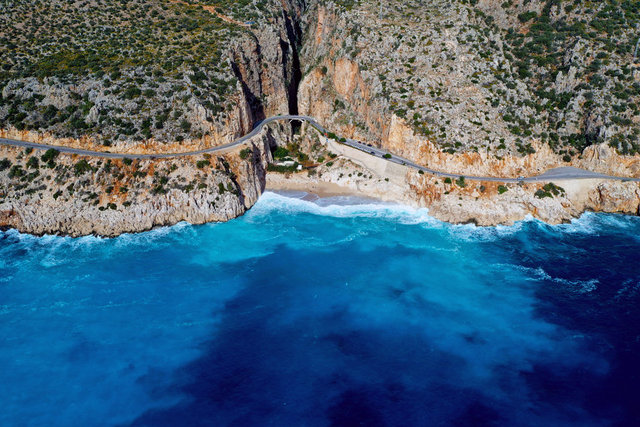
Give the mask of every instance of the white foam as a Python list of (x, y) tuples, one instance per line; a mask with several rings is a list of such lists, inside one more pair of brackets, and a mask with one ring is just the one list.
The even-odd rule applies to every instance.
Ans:
[(21, 243), (35, 243), (48, 246), (59, 245), (66, 243), (75, 243), (79, 245), (90, 245), (102, 242), (105, 238), (93, 235), (76, 238), (65, 236), (46, 234), (42, 236), (37, 236), (25, 233), (22, 233), (14, 229), (11, 229), (4, 232), (0, 232), (0, 236), (3, 234)]
[(380, 202), (365, 201), (357, 198), (326, 198), (320, 203), (309, 201), (296, 197), (289, 197), (271, 192), (265, 192), (255, 206), (249, 211), (248, 218), (258, 217), (276, 211), (293, 214), (303, 213), (340, 218), (383, 218), (392, 219), (404, 224), (426, 224), (437, 225), (442, 223), (431, 216), (426, 208), (418, 209), (403, 205)]
[(563, 232), (569, 233), (588, 234), (597, 234), (603, 230), (612, 229), (626, 229), (640, 226), (640, 219), (632, 216), (619, 214), (607, 214), (590, 212), (586, 212), (578, 218), (574, 219), (568, 224), (561, 224), (553, 227)]
[(515, 265), (510, 266), (526, 272), (530, 280), (541, 280), (548, 281), (561, 286), (566, 290), (576, 293), (589, 293), (597, 289), (598, 284), (600, 283), (598, 279), (580, 280), (570, 280), (558, 277), (553, 277), (547, 273), (542, 267), (532, 268)]
[(474, 224), (456, 224), (450, 225), (449, 230), (450, 235), (455, 238), (466, 241), (494, 241), (517, 233), (521, 231), (528, 222), (543, 223), (539, 220), (534, 218), (530, 215), (528, 215), (524, 220), (516, 222), (512, 225), (481, 226), (477, 226)]
[[(494, 241), (520, 232), (527, 224), (534, 223), (539, 226), (539, 230), (584, 234), (597, 234), (604, 230), (637, 228), (640, 223), (640, 218), (623, 215), (605, 214), (588, 212), (568, 224), (550, 225), (528, 215), (524, 220), (515, 222), (513, 225), (479, 226), (472, 224), (448, 224), (430, 216), (428, 208), (415, 208), (405, 205), (383, 202), (352, 196), (346, 196), (310, 199), (309, 194), (304, 192), (289, 192), (283, 193), (265, 192), (257, 203), (246, 215), (247, 220), (253, 220), (276, 211), (292, 214), (307, 213), (315, 215), (342, 218), (381, 218), (408, 225), (418, 224), (427, 228), (446, 229), (453, 238), (469, 241)], [(71, 245), (74, 249), (83, 246), (90, 246), (115, 240), (116, 247), (131, 244), (147, 244), (164, 240), (173, 234), (196, 233), (196, 228), (188, 223), (182, 222), (172, 226), (159, 227), (143, 233), (133, 234), (126, 233), (114, 239), (92, 236), (76, 238), (53, 235), (45, 235), (40, 237), (22, 233), (12, 229), (0, 234), (25, 243), (34, 243), (47, 246)]]
[(155, 244), (167, 239), (169, 237), (187, 234), (193, 235), (195, 230), (193, 225), (183, 221), (171, 226), (164, 226), (155, 228), (146, 232), (131, 234), (133, 233), (125, 233), (113, 239), (112, 239), (117, 247), (120, 247), (132, 245), (147, 245), (152, 243)]

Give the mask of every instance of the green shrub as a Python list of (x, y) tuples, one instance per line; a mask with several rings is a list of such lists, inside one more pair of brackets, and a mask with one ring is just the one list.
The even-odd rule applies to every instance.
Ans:
[(388, 153), (387, 153), (382, 156), (386, 159), (391, 159), (392, 157), (392, 155)]
[(242, 160), (246, 159), (252, 154), (252, 150), (250, 148), (246, 148), (242, 150), (241, 150), (239, 155)]
[(0, 171), (3, 171), (11, 167), (11, 161), (6, 158), (5, 158), (1, 160), (0, 161)]
[(553, 183), (549, 182), (550, 183), (545, 184), (543, 188), (546, 192), (551, 193), (556, 196), (560, 195), (565, 193), (565, 190), (561, 187), (558, 186)]
[(162, 194), (166, 194), (167, 192), (167, 190), (160, 184), (159, 184), (155, 186), (152, 191), (152, 194), (157, 195)]
[(74, 172), (76, 176), (79, 176), (92, 170), (92, 168), (90, 164), (84, 159), (82, 159), (74, 165)]
[(16, 165), (12, 167), (9, 172), (9, 178), (17, 178), (21, 177), (26, 174), (20, 165)]
[(186, 133), (187, 133), (190, 131), (191, 127), (192, 126), (190, 122), (186, 120), (182, 120), (180, 124), (181, 129)]
[(46, 163), (54, 162), (60, 153), (59, 151), (52, 148), (46, 151), (41, 157), (41, 161), (45, 162)]
[(518, 15), (518, 18), (520, 22), (524, 23), (536, 17), (537, 17), (537, 13), (533, 11), (527, 11), (529, 12), (522, 13)]
[(447, 177), (444, 179), (444, 183), (447, 184), (452, 184), (452, 182), (451, 178)]
[(536, 191), (534, 195), (536, 197), (541, 199), (546, 197), (553, 198), (553, 195), (550, 193), (542, 189), (540, 189)]
[(142, 91), (138, 88), (134, 86), (130, 86), (132, 87), (127, 88), (123, 94), (123, 97), (130, 100), (139, 97), (142, 93)]
[(33, 156), (31, 157), (30, 157), (26, 164), (26, 166), (32, 169), (38, 169), (39, 167), (39, 161), (37, 157)]
[(282, 159), (288, 156), (289, 156), (289, 152), (286, 148), (282, 147), (278, 147), (274, 152), (273, 154), (274, 158), (278, 159)]
[(295, 164), (291, 166), (287, 166), (270, 164), (267, 166), (267, 170), (271, 172), (285, 173), (294, 172), (296, 171), (298, 164), (299, 163), (295, 163)]
[(501, 194), (502, 194), (508, 191), (508, 188), (506, 186), (500, 185), (498, 187), (498, 193)]

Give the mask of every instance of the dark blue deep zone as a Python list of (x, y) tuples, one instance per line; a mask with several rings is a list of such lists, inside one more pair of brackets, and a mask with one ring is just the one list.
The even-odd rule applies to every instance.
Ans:
[[(552, 399), (556, 402), (578, 402), (594, 416), (612, 419), (621, 425), (640, 425), (640, 220), (628, 218), (627, 227), (603, 227), (594, 234), (566, 234), (552, 227), (528, 223), (526, 238), (532, 246), (518, 245), (524, 238), (514, 236), (499, 243), (504, 248), (510, 247), (515, 259), (520, 259), (522, 265), (532, 267), (541, 266), (551, 277), (561, 277), (570, 281), (587, 281), (597, 277), (598, 287), (589, 293), (566, 292), (562, 287), (542, 286), (536, 291), (539, 315), (551, 322), (587, 335), (592, 349), (606, 357), (610, 364), (607, 375), (596, 375), (587, 371), (578, 370), (552, 375), (543, 364), (525, 376), (529, 385), (540, 393), (540, 399)], [(536, 232), (542, 228), (545, 232)]]
[(638, 261), (640, 219), (590, 213), (571, 225), (554, 227), (531, 221), (509, 228), (484, 229), (440, 224), (419, 212), (379, 206), (323, 207), (268, 194), (249, 215), (230, 223), (199, 227), (183, 226), (109, 240), (90, 239), (34, 238), (11, 232), (0, 235), (0, 364), (1, 425), (152, 425), (279, 426), (540, 425), (639, 425), (640, 419), (640, 265)]

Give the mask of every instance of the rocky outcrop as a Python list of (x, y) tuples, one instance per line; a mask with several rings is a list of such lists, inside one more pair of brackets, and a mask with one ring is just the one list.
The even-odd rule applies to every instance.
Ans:
[[(100, 72), (74, 73), (74, 67), (83, 67), (82, 57), (68, 68), (72, 73), (38, 78), (21, 75), (2, 83), (0, 101), (0, 137), (101, 151), (128, 153), (178, 153), (206, 148), (228, 143), (250, 132), (258, 121), (273, 115), (297, 112), (297, 85), (300, 78), (298, 53), (305, 2), (293, 0), (272, 0), (269, 13), (258, 17), (259, 30), (234, 18), (222, 19), (233, 26), (223, 25), (206, 14), (228, 18), (216, 8), (176, 1), (168, 13), (185, 17), (185, 25), (192, 25), (195, 34), (201, 25), (207, 25), (207, 40), (220, 37), (214, 51), (184, 64), (148, 61), (142, 66), (124, 66), (111, 73)], [(180, 159), (125, 162), (61, 155), (49, 160), (42, 152), (0, 146), (0, 158), (4, 166), (0, 172), (0, 227), (11, 227), (34, 234), (58, 233), (76, 236), (88, 234), (111, 236), (126, 232), (137, 232), (182, 221), (198, 224), (213, 221), (225, 221), (241, 215), (255, 203), (264, 189), (266, 168), (273, 147), (291, 140), (291, 128), (274, 123), (242, 147), (220, 156), (185, 157)], [(140, 22), (119, 5), (116, 11), (121, 27), (146, 25), (165, 12), (158, 11)], [(194, 45), (206, 42), (183, 31), (180, 35)], [(139, 44), (157, 43), (156, 39), (146, 37)], [(208, 55), (219, 55), (219, 62), (211, 64)], [(19, 17), (20, 7), (8, 11)], [(73, 12), (74, 6), (59, 13)]]
[[(511, 177), (540, 174), (551, 168), (570, 165), (612, 175), (640, 177), (640, 158), (634, 150), (640, 122), (633, 102), (640, 92), (632, 69), (616, 72), (610, 49), (593, 57), (594, 42), (572, 34), (562, 54), (548, 55), (559, 63), (556, 72), (550, 73), (542, 56), (533, 67), (519, 49), (524, 44), (535, 47), (541, 27), (534, 25), (539, 16), (554, 22), (579, 19), (585, 11), (558, 7), (540, 0), (504, 2), (485, 0), (458, 7), (445, 0), (378, 4), (291, 0), (267, 0), (260, 14), (242, 4), (213, 7), (178, 1), (173, 13), (197, 16), (226, 41), (217, 62), (206, 67), (159, 64), (172, 72), (159, 71), (158, 64), (132, 66), (111, 74), (91, 73), (80, 78), (18, 76), (4, 83), (0, 100), (0, 136), (46, 143), (130, 153), (183, 152), (227, 143), (249, 132), (257, 121), (276, 114), (309, 114), (338, 135), (366, 141), (429, 167), (457, 174)], [(531, 215), (552, 223), (566, 221), (586, 210), (632, 213), (638, 212), (638, 187), (635, 183), (585, 180), (545, 187), (541, 184), (511, 185), (438, 179), (400, 168), (391, 174), (384, 163), (376, 165), (328, 144), (310, 128), (275, 124), (251, 141), (251, 154), (244, 147), (220, 157), (124, 163), (60, 156), (53, 161), (42, 158), (42, 154), (2, 148), (8, 166), (0, 172), (0, 224), (39, 234), (49, 233), (114, 235), (184, 221), (195, 223), (229, 220), (252, 206), (264, 189), (268, 161), (275, 146), (287, 147), (279, 160), (302, 163), (310, 171), (298, 173), (283, 165), (286, 175), (269, 175), (272, 185), (330, 183), (382, 199), (429, 207), (434, 216), (452, 222), (473, 222), (484, 225), (512, 222)], [(609, 106), (611, 97), (630, 101)], [(554, 41), (538, 49), (552, 49)]]
[[(580, 10), (545, 8), (547, 1), (497, 2), (487, 0), (476, 3), (477, 9), (453, 8), (446, 2), (437, 2), (406, 14), (400, 12), (411, 5), (394, 3), (385, 8), (360, 5), (348, 10), (331, 3), (318, 4), (310, 15), (302, 52), (305, 74), (299, 90), (299, 113), (314, 117), (338, 135), (365, 141), (434, 169), (457, 174), (508, 177), (539, 175), (552, 168), (570, 165), (610, 175), (640, 177), (640, 156), (618, 151), (611, 139), (614, 131), (607, 113), (601, 107), (583, 109), (598, 97), (607, 97), (614, 83), (606, 83), (599, 95), (585, 91), (585, 73), (593, 58), (584, 52), (594, 49), (593, 43), (577, 38), (562, 58), (567, 70), (554, 73), (550, 98), (541, 100), (526, 76), (517, 76), (509, 28), (519, 27), (524, 35), (535, 17), (550, 13), (553, 19), (577, 19)], [(356, 174), (345, 164), (336, 172), (335, 168), (309, 178), (313, 181), (339, 183), (376, 197), (387, 190), (396, 192), (393, 200), (428, 207), (436, 217), (453, 222), (474, 222), (485, 225), (510, 223), (530, 215), (552, 223), (566, 221), (587, 210), (636, 214), (638, 206), (637, 184), (617, 181), (583, 181), (560, 183), (567, 188), (566, 193), (545, 197), (535, 196), (543, 185), (505, 186), (500, 192), (494, 183), (469, 183), (464, 188), (432, 178), (408, 173), (404, 184), (390, 190), (381, 180), (384, 176), (374, 174), (375, 190), (367, 191), (362, 184), (354, 185), (349, 178)], [(562, 93), (567, 102), (546, 115), (547, 107), (538, 105), (557, 101)], [(618, 118), (618, 133), (627, 122)], [(629, 126), (623, 131), (630, 134), (638, 131)], [(606, 74), (613, 82), (615, 73), (610, 70)], [(616, 87), (628, 87), (629, 79)], [(486, 30), (479, 32), (477, 26), (486, 26)], [(271, 183), (287, 182), (271, 178)], [(369, 174), (377, 168), (367, 168)]]
[(276, 136), (272, 130), (265, 128), (262, 133), (251, 139), (246, 146), (221, 156), (188, 157), (177, 159), (124, 162), (60, 155), (50, 162), (40, 149), (27, 153), (11, 147), (0, 147), (1, 169), (0, 176), (0, 227), (11, 227), (31, 234), (62, 234), (76, 236), (91, 234), (113, 237), (122, 233), (145, 231), (157, 226), (170, 225), (183, 221), (198, 224), (215, 221), (226, 221), (241, 215), (255, 203), (264, 190), (266, 167), (271, 158), (270, 148)]

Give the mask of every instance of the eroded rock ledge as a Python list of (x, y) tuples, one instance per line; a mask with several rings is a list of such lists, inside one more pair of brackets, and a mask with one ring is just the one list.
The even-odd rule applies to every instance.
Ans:
[[(211, 109), (190, 100), (183, 119), (191, 124), (191, 137), (174, 141), (168, 131), (179, 129), (177, 125), (154, 131), (159, 137), (140, 140), (114, 138), (109, 149), (124, 152), (175, 152), (224, 144), (249, 132), (258, 120), (277, 114), (298, 113), (312, 116), (336, 134), (368, 142), (433, 168), (461, 175), (530, 176), (558, 166), (574, 166), (616, 176), (640, 176), (640, 155), (622, 155), (606, 142), (561, 152), (539, 137), (516, 135), (506, 115), (527, 115), (533, 131), (542, 135), (547, 123), (535, 117), (527, 84), (500, 79), (495, 70), (516, 79), (516, 70), (509, 58), (504, 38), (496, 31), (489, 38), (495, 48), (490, 61), (480, 60), (472, 49), (484, 37), (473, 25), (483, 25), (467, 6), (441, 12), (454, 24), (440, 29), (440, 19), (409, 22), (406, 14), (392, 16), (390, 7), (378, 21), (378, 7), (347, 10), (334, 2), (285, 0), (280, 10), (262, 19), (260, 31), (243, 30), (225, 49), (229, 86), (223, 114), (211, 122)], [(531, 215), (551, 223), (565, 222), (587, 210), (637, 214), (640, 203), (640, 186), (633, 182), (590, 180), (518, 185), (453, 180), (449, 181), (408, 170), (377, 170), (329, 147), (307, 126), (294, 130), (283, 124), (273, 124), (245, 146), (222, 156), (147, 161), (121, 162), (60, 155), (52, 159), (44, 153), (0, 146), (0, 226), (36, 234), (100, 235), (111, 236), (187, 221), (195, 224), (233, 219), (252, 207), (266, 187), (308, 189), (329, 183), (359, 194), (430, 209), (431, 214), (444, 221), (484, 225), (509, 224)], [(87, 122), (96, 122), (104, 106), (115, 106), (118, 101), (106, 93), (102, 83), (88, 79), (80, 86), (51, 85), (30, 77), (4, 88), (5, 99), (32, 97), (37, 108), (45, 109), (47, 102), (60, 110), (72, 102), (68, 91), (86, 91)], [(547, 113), (567, 136), (584, 131), (605, 139), (614, 134), (632, 135), (640, 120), (638, 114), (615, 121), (604, 113), (577, 120), (586, 99), (575, 98), (565, 112)], [(52, 127), (48, 131), (5, 129), (0, 134), (15, 138), (94, 149), (104, 148), (103, 134), (65, 137)], [(287, 147), (305, 168), (304, 172), (266, 173), (274, 148)], [(558, 93), (566, 93), (577, 84), (574, 62), (567, 73), (558, 75), (555, 84)], [(402, 45), (398, 36), (406, 24), (425, 35)], [(497, 17), (501, 26), (519, 25), (506, 17), (488, 1), (479, 4)], [(185, 77), (180, 100), (196, 91), (187, 71)], [(632, 89), (640, 76), (634, 69), (623, 77)], [(506, 97), (498, 103), (492, 87), (501, 88)], [(610, 87), (605, 85), (595, 96), (605, 96)], [(130, 119), (144, 128), (143, 117)], [(160, 99), (158, 107), (174, 98)], [(432, 8), (448, 2), (433, 2)], [(579, 42), (570, 51), (578, 52)]]
[(0, 165), (2, 180), (0, 191), (0, 227), (11, 227), (23, 232), (40, 235), (45, 234), (116, 236), (125, 233), (145, 231), (157, 226), (171, 225), (184, 221), (194, 224), (229, 220), (241, 215), (255, 203), (264, 190), (266, 165), (271, 158), (270, 147), (274, 142), (273, 131), (266, 129), (246, 145), (232, 152), (216, 156), (193, 156), (176, 159), (132, 161), (98, 159), (79, 156), (56, 155), (40, 150), (26, 151), (4, 146), (0, 147)]

